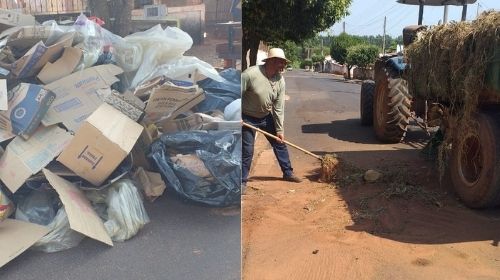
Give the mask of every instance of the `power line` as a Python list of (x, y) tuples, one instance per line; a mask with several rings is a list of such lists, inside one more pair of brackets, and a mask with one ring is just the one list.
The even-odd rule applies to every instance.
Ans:
[(397, 4), (393, 4), (390, 8), (385, 10), (368, 20), (367, 21), (367, 22), (361, 25), (366, 25), (371, 24), (376, 21), (380, 19), (379, 18), (381, 15), (382, 17), (390, 12), (392, 9), (396, 8), (400, 8), (402, 7)]

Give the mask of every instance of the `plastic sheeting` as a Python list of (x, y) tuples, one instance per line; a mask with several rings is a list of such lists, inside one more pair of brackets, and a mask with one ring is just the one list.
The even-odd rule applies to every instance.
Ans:
[(176, 27), (167, 27), (163, 29), (159, 24), (145, 31), (134, 33), (123, 38), (103, 28), (82, 14), (78, 17), (73, 26), (60, 26), (54, 21), (47, 21), (42, 24), (51, 28), (51, 34), (46, 41), (52, 41), (64, 33), (76, 31), (77, 35), (75, 40), (83, 51), (83, 62), (79, 69), (87, 68), (97, 64), (99, 59), (106, 55), (107, 61), (117, 65), (124, 70), (124, 75), (120, 78), (124, 88), (134, 88), (150, 79), (161, 76), (165, 76), (171, 79), (187, 80), (196, 73), (201, 74), (203, 78), (207, 77), (219, 81), (224, 81), (211, 65), (194, 57), (182, 55), (192, 47), (193, 41), (189, 34)]
[(38, 250), (49, 253), (56, 252), (68, 249), (75, 247), (82, 241), (85, 236), (71, 229), (68, 217), (65, 211), (64, 207), (61, 207), (54, 218), (47, 226), (50, 230), (50, 232), (39, 240), (34, 244), (33, 249)]
[(213, 206), (228, 206), (240, 203), (241, 163), (241, 133), (237, 131), (189, 131), (163, 135), (151, 145), (151, 151), (148, 156), (155, 164), (165, 181), (167, 186), (171, 187), (181, 196), (193, 201)]
[(229, 68), (220, 72), (219, 75), (225, 79), (224, 81), (208, 78), (198, 82), (198, 84), (205, 92), (205, 100), (197, 105), (197, 112), (206, 112), (216, 110), (223, 112), (226, 106), (235, 100), (241, 97), (241, 72), (233, 68)]

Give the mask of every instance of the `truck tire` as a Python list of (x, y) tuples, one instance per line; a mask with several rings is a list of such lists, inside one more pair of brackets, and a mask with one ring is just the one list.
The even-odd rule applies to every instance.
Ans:
[(500, 197), (500, 112), (488, 113), (483, 112), (475, 115), (476, 124), (464, 130), (455, 131), (452, 147), (448, 173), (454, 188), (457, 194), (466, 206), (473, 208), (484, 208), (499, 205)]
[(375, 82), (371, 80), (364, 80), (361, 85), (360, 102), (360, 116), (362, 125), (369, 126), (373, 125), (373, 99), (375, 88)]
[(380, 141), (388, 143), (399, 143), (405, 135), (411, 114), (411, 96), (408, 91), (407, 81), (395, 75), (393, 76), (389, 75), (387, 69), (379, 74), (376, 81), (374, 105), (373, 123), (376, 136)]

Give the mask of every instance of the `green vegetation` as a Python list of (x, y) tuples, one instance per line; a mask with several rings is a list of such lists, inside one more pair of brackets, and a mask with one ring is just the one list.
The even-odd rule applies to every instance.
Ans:
[[(299, 43), (314, 37), (318, 33), (328, 28), (343, 17), (347, 15), (347, 9), (353, 0), (325, 0), (321, 1), (317, 0), (301, 1), (277, 0), (270, 1), (266, 0), (242, 0), (242, 15), (244, 24), (243, 29), (242, 51), (245, 55), (250, 49), (250, 65), (255, 65), (259, 43), (263, 41), (272, 45), (283, 45), (287, 41)], [(247, 67), (245, 59), (242, 62), (242, 70)]]
[(378, 56), (380, 50), (376, 46), (372, 45), (358, 44), (360, 45), (355, 45), (348, 48), (347, 50), (346, 63), (349, 65), (356, 65), (359, 67), (366, 67), (374, 63)]
[[(349, 69), (353, 66), (366, 67), (371, 65), (375, 60), (378, 54), (383, 52), (382, 45), (383, 36), (355, 36), (344, 33), (338, 36), (315, 36), (303, 41), (299, 44), (289, 40), (288, 41), (271, 44), (272, 47), (279, 47), (284, 49), (287, 57), (291, 62), (292, 68), (304, 68), (313, 64), (324, 60), (325, 56), (331, 55), (333, 59), (339, 63), (343, 64), (347, 63)], [(395, 38), (386, 35), (386, 53), (395, 52), (397, 44), (402, 44), (402, 36)], [(348, 61), (348, 49), (355, 46), (361, 46), (354, 48), (351, 60)]]

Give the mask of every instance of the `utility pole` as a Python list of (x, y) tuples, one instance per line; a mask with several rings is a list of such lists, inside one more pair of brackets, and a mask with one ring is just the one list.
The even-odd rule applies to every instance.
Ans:
[(444, 8), (443, 23), (444, 24), (446, 24), (448, 20), (448, 5), (445, 5)]
[(384, 16), (383, 34), (383, 53), (385, 56), (385, 49), (386, 33), (386, 16)]
[(478, 2), (477, 7), (476, 18), (479, 17), (479, 9), (480, 5)]
[(323, 36), (321, 36), (321, 56), (324, 56), (323, 49)]
[(347, 32), (345, 30), (345, 20), (343, 23), (343, 33)]

